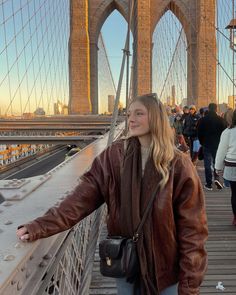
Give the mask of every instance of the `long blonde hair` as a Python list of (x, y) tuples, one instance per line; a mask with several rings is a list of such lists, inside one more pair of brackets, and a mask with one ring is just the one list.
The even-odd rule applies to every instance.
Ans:
[(152, 153), (154, 163), (157, 170), (160, 174), (162, 178), (160, 183), (160, 187), (163, 188), (167, 182), (169, 178), (169, 172), (170, 164), (174, 157), (175, 151), (176, 149), (174, 143), (174, 134), (171, 128), (165, 107), (164, 106), (155, 93), (139, 96), (132, 101), (131, 104), (137, 101), (143, 104), (146, 108), (148, 112), (149, 118), (149, 125), (151, 136), (151, 146), (150, 146)]

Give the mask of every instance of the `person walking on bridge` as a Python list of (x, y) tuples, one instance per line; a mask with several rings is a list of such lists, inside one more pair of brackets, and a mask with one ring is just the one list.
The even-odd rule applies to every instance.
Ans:
[(71, 194), (56, 207), (49, 209), (45, 215), (18, 227), (17, 236), (24, 241), (33, 241), (40, 238), (44, 238), (70, 228), (99, 207), (105, 202), (108, 207), (107, 227), (109, 236), (133, 237), (151, 197), (155, 196), (151, 211), (148, 215), (143, 226), (141, 234), (136, 244), (140, 267), (139, 274), (135, 282), (128, 282), (125, 277), (116, 279), (118, 295), (131, 295), (135, 294), (144, 295), (197, 295), (207, 267), (207, 257), (205, 246), (208, 233), (204, 197), (200, 181), (196, 171), (188, 155), (178, 151), (174, 144), (174, 135), (169, 123), (165, 108), (155, 94), (148, 94), (136, 98), (131, 102), (127, 113), (129, 134), (127, 138), (116, 141), (98, 156), (94, 161), (89, 171), (82, 176), (79, 184)]
[(216, 172), (214, 167), (216, 154), (220, 139), (221, 134), (226, 127), (224, 121), (221, 117), (217, 115), (216, 110), (217, 112), (217, 105), (214, 103), (210, 103), (208, 107), (209, 112), (199, 121), (197, 132), (198, 130), (198, 137), (201, 144), (203, 148), (204, 159), (205, 177), (206, 183), (204, 187), (207, 190), (213, 190), (212, 185), (212, 164), (214, 171), (214, 182), (218, 189), (222, 189), (223, 187)]
[(233, 113), (232, 121), (229, 127), (222, 132), (219, 145), (216, 156), (215, 167), (217, 173), (220, 174), (224, 169), (224, 179), (228, 180), (230, 184), (231, 192), (231, 201), (232, 209), (234, 216), (232, 224), (236, 226), (236, 109)]
[[(199, 147), (195, 147), (195, 142), (196, 144), (198, 140), (197, 135), (197, 125), (200, 117), (199, 116), (197, 113), (196, 107), (195, 105), (191, 105), (189, 108), (189, 115), (185, 118), (183, 128), (183, 133), (188, 139), (190, 151), (191, 158), (193, 163), (196, 165), (197, 161), (198, 151)], [(199, 145), (199, 141), (198, 144)]]

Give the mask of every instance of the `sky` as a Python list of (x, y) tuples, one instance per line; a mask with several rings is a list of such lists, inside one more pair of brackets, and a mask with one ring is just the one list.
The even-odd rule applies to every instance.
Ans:
[[(122, 61), (123, 55), (123, 50), (125, 47), (125, 43), (127, 32), (127, 22), (119, 12), (116, 9), (107, 19), (103, 25), (101, 31), (104, 41), (112, 73), (116, 88), (117, 89), (118, 82), (119, 80)], [(122, 85), (120, 101), (125, 105), (126, 97), (126, 69), (125, 67)], [(103, 108), (99, 108), (103, 111), (106, 107), (106, 101), (103, 102)], [(131, 42), (130, 51), (132, 55), (132, 35), (131, 37)], [(130, 57), (130, 64), (132, 60), (132, 56)], [(102, 67), (101, 60), (99, 66)]]
[[(65, 0), (50, 1), (40, 0), (6, 0), (0, 2), (0, 66), (0, 114), (4, 114), (6, 110), (13, 113), (16, 108), (22, 112), (32, 111), (38, 106), (44, 106), (47, 113), (54, 103), (57, 99), (66, 104), (68, 103), (69, 90), (68, 69), (68, 55), (64, 53), (68, 51), (69, 25), (69, 16), (63, 12), (69, 9), (69, 1)], [(178, 34), (168, 39), (171, 33), (168, 29), (172, 26), (180, 27), (180, 23), (172, 13), (166, 13), (158, 25), (154, 34), (155, 42), (153, 53), (153, 68), (155, 72), (153, 76), (153, 89), (160, 97), (165, 76), (168, 70), (171, 56), (177, 39)], [(127, 31), (127, 23), (118, 11), (114, 11), (107, 19), (102, 28), (102, 32), (114, 80), (117, 87), (126, 35)], [(219, 42), (219, 51), (218, 56), (220, 60), (217, 73), (217, 81), (219, 81), (218, 94), (219, 102), (227, 101), (227, 95), (232, 93), (232, 82), (226, 76), (225, 72), (232, 76), (232, 59), (233, 51), (229, 49), (229, 43), (221, 33), (216, 35)], [(232, 0), (218, 0), (219, 12), (219, 20), (218, 27), (224, 34), (229, 35), (225, 28), (232, 17), (231, 6)], [(177, 60), (172, 64), (173, 72), (178, 72), (178, 77), (183, 83), (182, 89), (178, 90), (177, 96), (186, 96), (186, 80), (184, 83), (186, 72), (186, 52), (180, 65)], [(167, 96), (172, 84), (174, 77), (169, 76), (166, 89), (162, 96)], [(125, 99), (125, 88), (123, 87), (120, 100), (124, 103)], [(183, 51), (183, 41), (177, 49)], [(158, 76), (159, 68), (163, 71)], [(125, 85), (125, 76), (122, 84)], [(159, 41), (167, 41), (167, 44)], [(180, 82), (176, 82), (176, 88)]]
[(104, 24), (101, 31), (104, 39), (111, 68), (112, 68), (116, 85), (117, 85), (119, 77), (120, 70), (123, 54), (122, 48), (123, 50), (125, 46), (125, 42), (127, 31), (127, 23), (126, 21), (119, 12), (115, 10), (107, 19)]

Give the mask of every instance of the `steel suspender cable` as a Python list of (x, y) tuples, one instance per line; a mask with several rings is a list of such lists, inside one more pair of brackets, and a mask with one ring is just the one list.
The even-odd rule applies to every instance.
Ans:
[[(100, 38), (102, 46), (103, 47), (105, 56), (107, 61), (108, 61), (107, 51), (106, 48), (103, 37), (102, 33), (101, 32), (99, 36), (101, 39)], [(109, 61), (108, 64), (107, 62), (109, 72), (111, 79), (112, 85), (114, 89), (115, 93), (116, 92), (116, 88), (112, 73)]]
[[(128, 23), (127, 40), (127, 45), (126, 52), (125, 52), (127, 57), (126, 72), (126, 113), (127, 111), (129, 100), (129, 66), (130, 48), (130, 34), (131, 20), (131, 16), (132, 18), (131, 12), (133, 9), (133, 1), (130, 1), (129, 4), (129, 18)], [(126, 117), (125, 132), (126, 134), (128, 130), (127, 118)]]
[[(125, 61), (127, 53), (128, 49), (129, 50), (128, 46), (129, 42), (128, 40), (130, 36), (129, 32), (130, 28), (130, 25), (128, 25), (127, 35), (126, 39), (125, 48), (123, 51), (123, 55), (121, 67), (119, 80), (117, 89), (114, 107), (111, 125), (108, 140), (108, 147), (113, 141), (115, 128), (118, 115), (118, 106), (120, 98), (121, 89), (124, 71), (125, 65)], [(133, 7), (133, 1), (131, 1), (131, 6), (129, 19), (128, 23), (130, 23), (132, 19)]]
[(171, 62), (169, 66), (165, 81), (164, 80), (164, 84), (160, 94), (160, 98), (162, 98), (162, 95), (167, 81), (170, 71), (171, 67), (173, 63), (177, 48), (177, 47), (179, 43), (182, 31), (182, 28), (179, 34), (179, 35), (175, 48), (174, 53), (173, 53)]

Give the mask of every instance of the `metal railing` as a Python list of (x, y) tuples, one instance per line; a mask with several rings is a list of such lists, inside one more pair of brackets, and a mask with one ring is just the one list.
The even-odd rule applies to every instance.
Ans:
[[(100, 213), (98, 218), (97, 211), (84, 220), (66, 235), (55, 256), (47, 255), (44, 258), (44, 263), (42, 263), (42, 267), (47, 264), (46, 260), (50, 259), (50, 263), (47, 268), (47, 270), (42, 278), (36, 278), (39, 284), (32, 295), (51, 294), (69, 295), (84, 294), (88, 294), (88, 290), (90, 285), (91, 275), (87, 272), (90, 268), (86, 263), (90, 257), (91, 263), (93, 263), (93, 249), (94, 243), (89, 243), (93, 240), (96, 246), (97, 237), (100, 231), (100, 226), (105, 218), (100, 219)], [(25, 286), (25, 291), (29, 290), (29, 286)], [(102, 217), (106, 216), (103, 209)], [(99, 231), (91, 229), (96, 227)]]
[[(1, 242), (4, 241), (0, 255), (0, 295), (31, 294), (31, 295), (52, 294), (68, 295), (76, 294), (85, 295), (89, 294), (89, 288), (96, 244), (106, 213), (106, 207), (105, 205), (86, 218), (71, 230), (31, 243), (16, 242), (15, 231), (15, 226), (11, 221), (4, 223), (8, 231), (3, 230), (0, 234)], [(88, 169), (94, 157), (102, 151), (107, 145), (107, 134), (103, 138), (96, 141), (82, 151), (82, 153), (73, 156), (67, 161), (50, 171), (50, 176), (46, 182), (42, 182), (41, 188), (37, 183), (37, 188), (30, 194), (20, 200), (10, 201), (5, 202), (0, 205), (0, 209), (8, 206), (11, 202), (9, 209), (1, 211), (0, 218), (0, 222), (2, 225), (8, 216), (17, 216), (16, 212), (20, 212), (24, 210), (21, 220), (17, 220), (17, 225), (25, 219), (26, 211), (30, 213), (28, 217), (31, 219), (39, 215), (39, 213), (31, 212), (34, 207), (41, 207), (45, 205), (43, 209), (44, 212), (55, 203), (66, 197), (68, 193), (68, 186), (71, 190), (78, 182), (78, 175), (72, 175), (76, 179), (71, 179), (69, 184), (64, 177), (72, 170), (78, 168), (78, 163), (86, 162), (80, 172), (82, 174)], [(66, 192), (60, 192), (58, 188), (53, 194), (49, 192), (53, 185), (57, 185), (61, 178), (65, 180), (65, 188)], [(124, 123), (116, 129), (115, 136), (116, 138), (122, 134), (124, 129)], [(45, 187), (50, 195), (49, 200), (43, 193)], [(38, 200), (37, 191), (40, 196), (40, 200)], [(46, 199), (49, 204), (44, 204)], [(4, 191), (0, 187), (0, 193)], [(42, 208), (40, 208), (40, 214), (42, 214)]]

